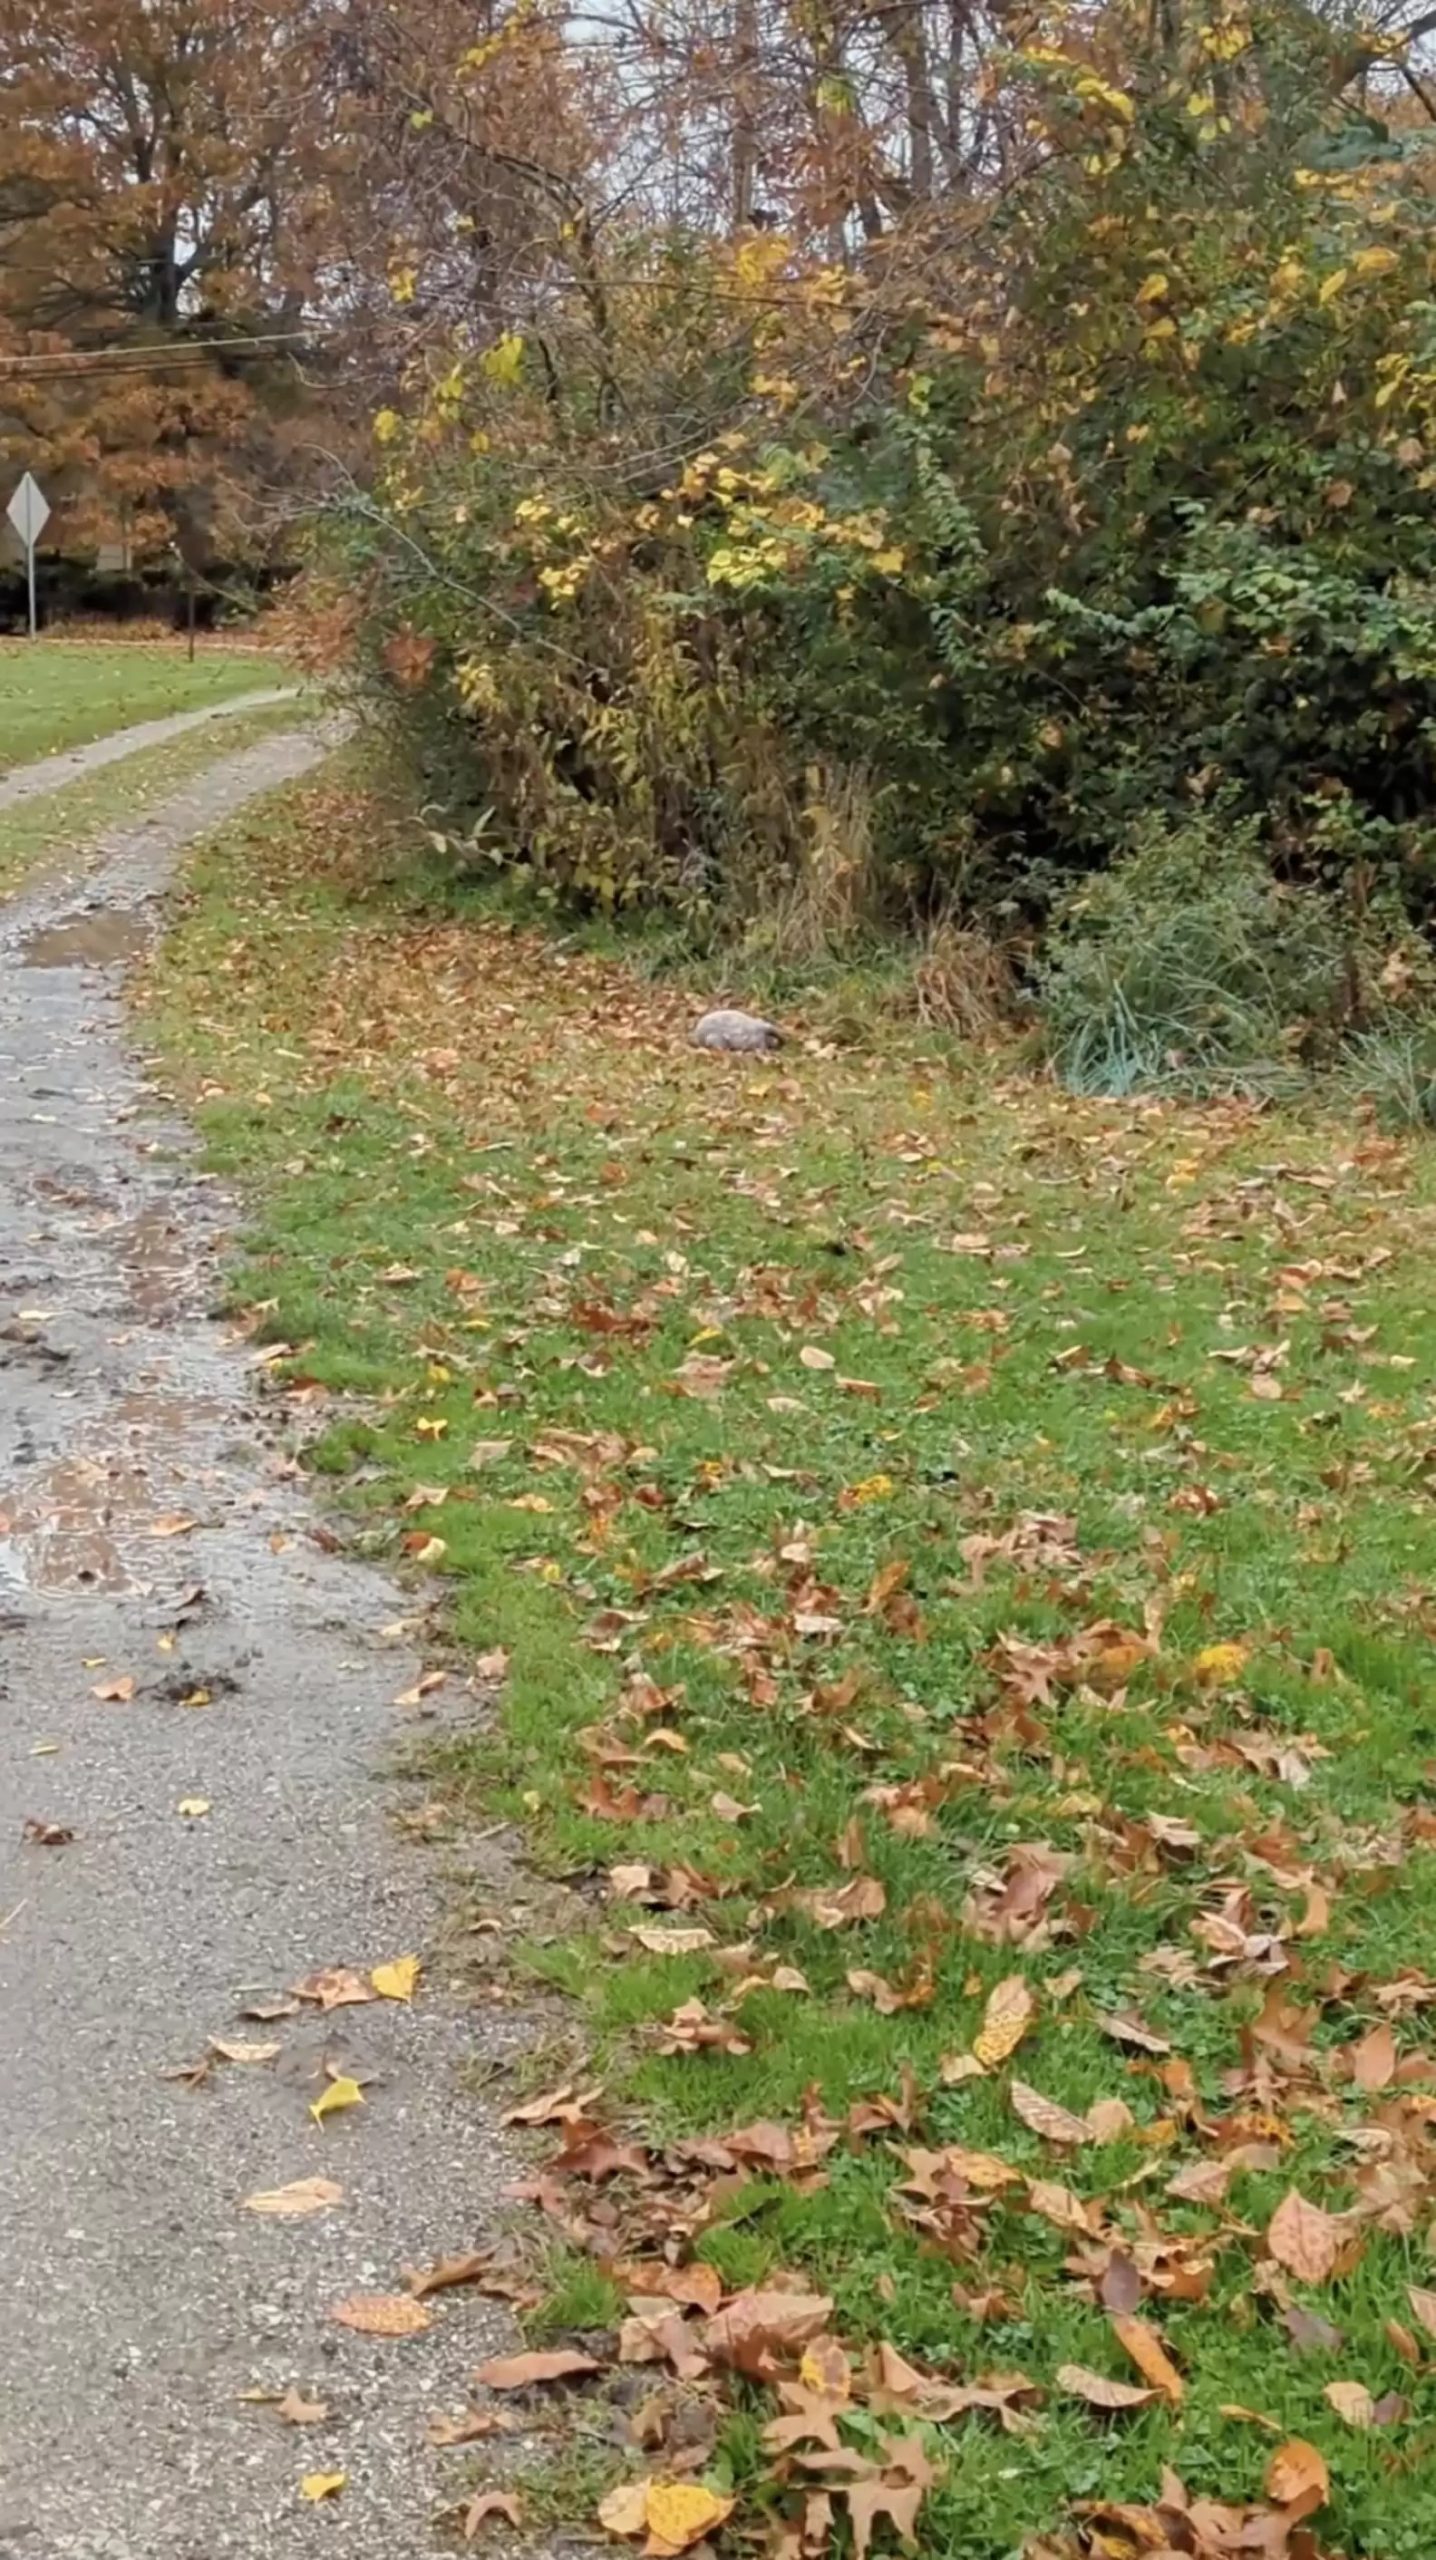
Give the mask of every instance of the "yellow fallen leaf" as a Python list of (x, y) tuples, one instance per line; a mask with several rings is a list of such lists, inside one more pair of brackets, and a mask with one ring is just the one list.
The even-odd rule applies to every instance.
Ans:
[(725, 2521), (736, 2503), (732, 2497), (721, 2496), (699, 2483), (650, 2481), (644, 2506), (649, 2538), (645, 2550), (660, 2560), (672, 2560)]
[(379, 1965), (371, 1970), (370, 1981), (373, 1989), (381, 1998), (403, 2002), (411, 2000), (419, 1978), (420, 1962), (417, 1956), (407, 1955)]
[(309, 2111), (316, 2123), (322, 2123), (328, 2116), (364, 2102), (362, 2088), (351, 2076), (339, 2075), (331, 2081), (320, 2097), (311, 2104)]
[(635, 2537), (646, 2532), (649, 2538), (644, 2549), (657, 2560), (672, 2560), (724, 2521), (735, 2503), (700, 2484), (643, 2478), (619, 2484), (601, 2500), (597, 2512), (599, 2521), (615, 2536)]
[(211, 1811), (211, 1801), (202, 1797), (187, 1797), (180, 1800), (177, 1805), (177, 1812), (186, 1819), (195, 1820), (207, 1816)]
[(1014, 1975), (999, 1983), (989, 1995), (982, 2025), (973, 2042), (973, 2054), (984, 2068), (992, 2069), (1008, 2058), (1021, 2042), (1033, 2020), (1036, 2004), (1030, 1988), (1022, 1976)]
[(341, 2472), (316, 2472), (305, 2475), (300, 2482), (299, 2494), (303, 2501), (316, 2504), (340, 2493), (346, 2484), (347, 2473)]
[(1204, 1648), (1194, 1657), (1191, 1667), (1194, 1676), (1202, 1686), (1227, 1686), (1240, 1678), (1249, 1657), (1248, 1647), (1234, 1642), (1218, 1642)]

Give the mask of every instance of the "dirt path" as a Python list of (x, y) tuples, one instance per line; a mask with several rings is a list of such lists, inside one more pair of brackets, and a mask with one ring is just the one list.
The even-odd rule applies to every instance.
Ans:
[[(436, 1951), (433, 1856), (397, 1840), (376, 1775), (403, 1720), (392, 1703), (415, 1675), (410, 1645), (383, 1633), (411, 1605), (379, 1576), (323, 1550), (244, 1353), (210, 1319), (227, 1204), (195, 1172), (181, 1132), (159, 1115), (126, 1046), (116, 961), (151, 929), (153, 900), (183, 842), (321, 751), (304, 736), (269, 739), (233, 756), (102, 849), (77, 886), (55, 878), (0, 913), (0, 1927), (0, 2560), (281, 2560), (320, 2548), (391, 2560), (433, 2551), (432, 2513), (456, 2495), (463, 2456), (426, 2449), (425, 2413), (463, 2407), (465, 2378), (504, 2333), (497, 2307), (470, 2292), (441, 2296), (428, 2334), (394, 2342), (333, 2324), (333, 2306), (497, 2229), (498, 2139), (456, 2074), (491, 2071), (524, 2031), (506, 2015), (442, 1993), (454, 1959)], [(243, 2012), (321, 1965), (369, 1966), (426, 1951), (420, 1997), (257, 2022)], [(300, 2220), (261, 2218), (241, 2199), (315, 2176), (343, 2187), (342, 2202)], [(272, 2062), (219, 2061), (197, 2089), (165, 2075), (204, 2056), (211, 2036), (279, 2043)], [(296, 2385), (330, 2405), (327, 2423), (290, 2427), (243, 2395)], [(366, 2081), (365, 2103), (318, 2125), (308, 2115), (329, 2064)], [(345, 2471), (344, 2491), (319, 2509), (299, 2498), (303, 2474)], [(27, 1822), (74, 1832), (69, 1846), (22, 1839)]]
[(256, 690), (198, 708), (149, 720), (0, 774), (0, 812), (34, 797), (51, 793), (93, 772), (152, 747), (160, 746), (211, 722), (295, 699), (299, 688), (291, 686)]

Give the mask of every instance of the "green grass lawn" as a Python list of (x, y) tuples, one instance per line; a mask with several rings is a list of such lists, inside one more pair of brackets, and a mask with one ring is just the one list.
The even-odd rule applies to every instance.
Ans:
[[(972, 2413), (928, 2432), (944, 2473), (922, 2508), (921, 2547), (962, 2560), (1152, 2550), (1133, 2525), (1072, 2524), (1083, 2500), (1154, 2501), (1167, 2464), (1196, 2496), (1257, 2499), (1275, 2445), (1305, 2438), (1330, 2466), (1330, 2500), (1296, 2548), (1362, 2560), (1424, 2560), (1436, 2545), (1436, 2364), (1409, 2287), (1432, 2287), (1436, 2093), (1436, 1414), (1433, 1155), (1343, 1122), (1070, 1100), (986, 1057), (965, 1063), (903, 1038), (882, 1054), (798, 1042), (774, 1062), (697, 1057), (684, 1044), (693, 1006), (601, 957), (348, 887), (340, 850), (374, 833), (342, 773), (242, 819), (206, 851), (149, 997), (155, 1036), (198, 1095), (215, 1160), (254, 1183), (259, 1217), (240, 1287), (323, 1427), (313, 1458), (377, 1547), (449, 1597), (458, 1641), (511, 1656), (498, 1728), (438, 1755), (442, 1788), (526, 1821), (534, 1859), (590, 1897), (592, 1927), (526, 1958), (577, 2005), (616, 2126), (647, 2145), (660, 2198), (662, 2146), (754, 2123), (819, 2126), (817, 2163), (756, 2162), (723, 2180), (696, 2229), (696, 2253), (735, 2287), (793, 2274), (833, 2295), (832, 2327), (855, 2355), (881, 2339), (944, 2379), (1020, 2374), (1038, 2394), (1024, 2434)], [(1063, 2367), (1139, 2382), (1113, 2318), (1135, 2302), (1177, 2368), (1174, 2389), (1114, 2415), (1090, 2407)], [(749, 2523), (774, 2503), (751, 2394), (728, 2423), (723, 2457)], [(585, 2251), (559, 2276), (550, 2321), (610, 2317), (620, 2300)], [(1031, 2011), (1016, 2051), (978, 2044), (991, 1993), (1019, 1979)], [(1317, 2209), (1315, 2258), (1293, 2265), (1283, 2200), (1294, 2188)], [(623, 2227), (655, 2194), (621, 2175), (601, 2191)], [(633, 1931), (697, 1928), (680, 1953)]]
[(289, 681), (281, 661), (256, 651), (206, 650), (201, 643), (193, 666), (187, 660), (184, 644), (75, 642), (43, 639), (0, 641), (0, 772), (142, 721), (201, 707), (237, 694)]
[(0, 811), (0, 896), (12, 888), (49, 855), (88, 847), (111, 829), (138, 820), (156, 803), (220, 759), (265, 736), (294, 726), (303, 712), (303, 705), (292, 702), (228, 715), (222, 722), (190, 732), (162, 747), (147, 749), (72, 783)]

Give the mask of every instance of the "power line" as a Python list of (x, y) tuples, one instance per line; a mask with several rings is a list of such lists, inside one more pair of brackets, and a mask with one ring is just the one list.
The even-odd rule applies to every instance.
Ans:
[(86, 372), (102, 375), (153, 365), (180, 365), (215, 353), (250, 354), (269, 347), (307, 343), (323, 333), (312, 328), (303, 330), (259, 332), (250, 335), (202, 339), (182, 338), (165, 344), (129, 345), (123, 342), (95, 349), (63, 349), (0, 357), (0, 372), (10, 379), (43, 379)]

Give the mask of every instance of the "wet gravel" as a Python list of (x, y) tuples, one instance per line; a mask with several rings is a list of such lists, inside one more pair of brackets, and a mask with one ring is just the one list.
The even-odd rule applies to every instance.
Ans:
[[(470, 2457), (425, 2446), (426, 2413), (461, 2408), (471, 2367), (510, 2338), (502, 2306), (470, 2291), (440, 2296), (427, 2334), (391, 2343), (334, 2325), (332, 2307), (356, 2290), (393, 2290), (405, 2267), (482, 2244), (502, 2229), (503, 2137), (469, 2090), (514, 2056), (528, 2028), (475, 1991), (443, 1913), (439, 1853), (398, 1838), (387, 1766), (419, 1659), (398, 1623), (413, 1602), (318, 1539), (252, 1359), (211, 1316), (231, 1211), (148, 1090), (125, 1035), (121, 964), (148, 932), (180, 847), (260, 790), (306, 769), (321, 741), (297, 734), (249, 746), (106, 843), (82, 876), (58, 870), (0, 914), (0, 2151), (0, 2560), (281, 2560), (321, 2548), (392, 2560), (429, 2552)], [(410, 1951), (426, 1956), (419, 1998), (254, 2023), (242, 2011), (321, 1965), (368, 1966)], [(245, 2212), (246, 2195), (319, 2174), (343, 2186), (342, 2203), (299, 2221)], [(281, 2056), (260, 2066), (218, 2062), (199, 2088), (163, 2075), (203, 2057), (212, 2036), (279, 2040)], [(251, 2394), (297, 2384), (330, 2405), (325, 2424), (289, 2428)], [(365, 2103), (317, 2126), (308, 2105), (337, 2067), (364, 2081)], [(302, 2476), (343, 2470), (345, 2489), (320, 2508), (300, 2500)], [(65, 1846), (25, 1838), (26, 1823), (74, 1834)]]

